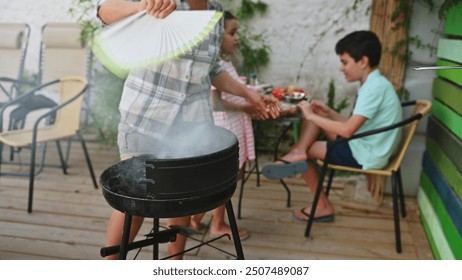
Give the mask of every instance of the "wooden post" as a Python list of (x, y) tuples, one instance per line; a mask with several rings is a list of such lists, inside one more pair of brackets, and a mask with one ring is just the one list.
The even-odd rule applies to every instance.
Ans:
[[(408, 34), (408, 28), (402, 27), (395, 29), (397, 22), (406, 20), (404, 18), (400, 17), (394, 21), (392, 19), (392, 15), (399, 5), (401, 0), (373, 0), (371, 13), (370, 26), (370, 30), (376, 33), (382, 44), (382, 58), (379, 66), (381, 73), (391, 81), (395, 88), (395, 90), (399, 90), (402, 86), (403, 82), (406, 63), (400, 56), (406, 53), (406, 46), (402, 45), (398, 50), (397, 54), (393, 55), (391, 52), (399, 42), (407, 38)], [(413, 0), (406, 0), (407, 5), (412, 5)]]
[[(401, 58), (407, 51), (407, 45), (402, 43), (394, 55), (392, 52), (400, 42), (407, 38), (408, 34), (408, 27), (404, 26), (396, 28), (396, 25), (406, 20), (405, 16), (400, 16), (393, 20), (392, 17), (394, 12), (403, 0), (373, 0), (371, 12), (370, 25), (370, 30), (376, 33), (382, 44), (382, 55), (379, 67), (381, 73), (391, 81), (396, 91), (400, 90), (403, 85), (404, 75), (407, 61)], [(386, 176), (375, 175), (367, 176), (369, 189), (375, 200), (381, 203)], [(404, 0), (410, 10), (414, 0)]]

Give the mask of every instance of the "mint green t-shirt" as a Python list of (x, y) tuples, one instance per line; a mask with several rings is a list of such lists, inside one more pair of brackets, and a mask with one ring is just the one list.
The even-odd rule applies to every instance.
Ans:
[[(395, 91), (393, 85), (381, 74), (379, 70), (375, 70), (368, 75), (366, 80), (359, 89), (356, 104), (353, 110), (353, 115), (360, 115), (368, 118), (355, 134), (387, 126), (402, 120), (402, 108), (398, 96)], [(349, 141), (350, 148), (354, 157), (363, 167), (363, 169), (379, 169), (385, 167), (388, 163), (391, 156), (393, 155), (401, 141), (401, 129), (394, 129), (389, 131)]]

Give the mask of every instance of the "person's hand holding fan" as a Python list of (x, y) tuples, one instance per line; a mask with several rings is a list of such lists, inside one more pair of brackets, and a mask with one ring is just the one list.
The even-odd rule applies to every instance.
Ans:
[(139, 3), (141, 11), (104, 28), (96, 34), (92, 46), (94, 54), (107, 69), (120, 78), (125, 78), (131, 70), (147, 67), (154, 64), (164, 63), (184, 54), (200, 43), (211, 32), (222, 16), (221, 12), (206, 10), (182, 11), (174, 11), (169, 14), (171, 5), (176, 5), (171, 1), (146, 0)]

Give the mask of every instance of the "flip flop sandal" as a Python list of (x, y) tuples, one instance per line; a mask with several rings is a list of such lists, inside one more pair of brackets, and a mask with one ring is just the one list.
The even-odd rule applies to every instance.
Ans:
[[(299, 211), (307, 218), (301, 218), (296, 215), (295, 212), (292, 212), (292, 215), (295, 220), (303, 222), (307, 222), (310, 217), (310, 216), (306, 211), (305, 212), (306, 208), (303, 208)], [(318, 217), (313, 219), (314, 222), (333, 222), (335, 218), (335, 214), (330, 214), (332, 215), (321, 216), (323, 217)]]
[(199, 228), (195, 228), (191, 226), (183, 228), (184, 234), (188, 236), (203, 234), (207, 231), (207, 225), (201, 222)]
[[(244, 229), (239, 229), (239, 232), (243, 232), (243, 234), (244, 235), (240, 236), (240, 241), (242, 241), (247, 240), (250, 236), (250, 232), (248, 230)], [(212, 238), (214, 238), (222, 236), (223, 234), (216, 235), (209, 233), (209, 236)], [(229, 234), (230, 240), (233, 240), (232, 234), (230, 232)]]
[(266, 178), (271, 179), (281, 179), (305, 172), (308, 168), (308, 165), (306, 161), (291, 162), (281, 159), (276, 159), (284, 164), (276, 164), (274, 163), (266, 165), (262, 168), (262, 173)]

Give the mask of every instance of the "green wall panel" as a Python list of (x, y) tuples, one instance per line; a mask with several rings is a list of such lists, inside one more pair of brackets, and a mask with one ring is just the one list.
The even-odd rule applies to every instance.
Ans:
[(448, 35), (458, 36), (462, 36), (462, 2), (460, 3), (459, 3), (449, 11), (444, 22), (444, 27), (443, 32)]
[(446, 179), (442, 174), (441, 170), (441, 166), (437, 165), (430, 156), (428, 156), (426, 151), (423, 158), (423, 170), (427, 175), (430, 179), (435, 190), (443, 202), (447, 211), (455, 225), (460, 236), (462, 233), (462, 200), (460, 200), (454, 190), (449, 184)]
[(441, 228), (449, 246), (456, 259), (462, 259), (462, 238), (459, 234), (453, 222), (447, 212), (445, 208), (444, 204), (441, 199), (436, 192), (430, 180), (426, 174), (422, 172), (421, 177), (421, 187), (420, 191), (424, 192), (429, 203), (433, 209), (435, 214), (440, 222)]
[(432, 116), (429, 116), (427, 124), (427, 137), (435, 141), (452, 163), (459, 173), (462, 173), (462, 141), (454, 135), (440, 122)]
[[(437, 53), (437, 57), (443, 59), (459, 63), (462, 63), (462, 40), (452, 39), (440, 39), (438, 45)], [(450, 70), (445, 70), (448, 71)]]
[[(462, 69), (453, 69), (449, 70), (438, 70), (436, 71), (438, 76), (446, 79), (460, 86), (462, 86)], [(461, 66), (461, 64), (460, 64), (442, 59), (438, 59), (437, 61), (437, 65), (440, 66)]]
[(429, 155), (432, 159), (432, 161), (436, 163), (443, 174), (442, 174), (445, 178), (448, 183), (452, 188), (460, 199), (462, 200), (462, 175), (453, 164), (438, 145), (436, 142), (429, 138), (427, 138), (426, 148)]
[[(460, 115), (462, 115), (462, 87), (460, 87), (440, 78), (435, 78), (433, 84), (432, 92), (434, 97), (438, 99), (455, 111)], [(460, 70), (460, 74), (462, 75), (462, 70)]]
[(426, 233), (430, 241), (431, 246), (436, 258), (446, 260), (455, 260), (455, 256), (454, 256), (446, 238), (442, 230), (441, 224), (429, 200), (424, 191), (419, 190), (417, 199), (420, 211), (420, 215), (424, 225)]
[(460, 139), (462, 139), (462, 116), (457, 114), (457, 113), (439, 101), (435, 99), (432, 102), (432, 114), (448, 128), (454, 134)]

